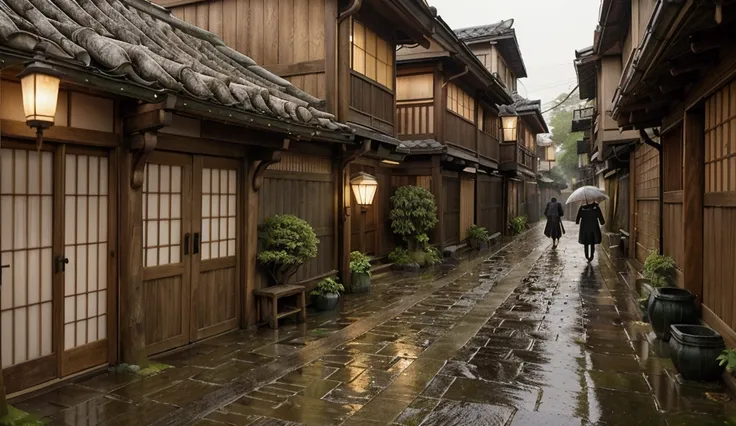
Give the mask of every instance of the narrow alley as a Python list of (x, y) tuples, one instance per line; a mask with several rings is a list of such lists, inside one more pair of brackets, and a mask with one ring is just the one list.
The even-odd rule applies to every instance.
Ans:
[(512, 242), (465, 262), (453, 271), (418, 277), (390, 277), (375, 285), (371, 295), (347, 295), (340, 314), (331, 317), (311, 315), (307, 325), (287, 325), (277, 330), (262, 329), (231, 332), (156, 360), (176, 367), (144, 379), (113, 371), (46, 392), (16, 405), (54, 425), (312, 425), (590, 425), (724, 425), (736, 414), (734, 403), (718, 400), (724, 389), (679, 384), (666, 350), (649, 337), (650, 327), (641, 321), (634, 294), (627, 285), (625, 277), (604, 254), (588, 265), (576, 240), (577, 228), (568, 222), (568, 234), (555, 251), (539, 225)]

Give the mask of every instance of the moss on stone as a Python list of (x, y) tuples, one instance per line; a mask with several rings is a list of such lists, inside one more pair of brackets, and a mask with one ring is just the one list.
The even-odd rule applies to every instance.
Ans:
[(142, 377), (146, 377), (154, 375), (159, 373), (168, 369), (174, 368), (174, 366), (162, 363), (151, 363), (146, 367), (138, 370), (135, 374)]
[(0, 418), (0, 426), (43, 426), (45, 422), (43, 422), (33, 415), (23, 411), (15, 408), (11, 406), (8, 406), (8, 414)]

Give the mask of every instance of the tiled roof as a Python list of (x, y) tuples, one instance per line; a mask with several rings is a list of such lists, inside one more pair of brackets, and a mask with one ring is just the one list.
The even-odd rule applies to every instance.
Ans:
[(66, 60), (86, 67), (91, 72), (128, 80), (151, 87), (222, 105), (262, 114), (286, 121), (349, 132), (350, 128), (335, 121), (335, 117), (318, 109), (324, 102), (295, 87), (289, 82), (262, 68), (252, 59), (229, 47), (216, 35), (175, 18), (169, 11), (144, 0), (0, 0), (0, 45), (18, 50), (30, 52), (37, 48), (44, 48), (48, 57)]
[(421, 140), (406, 140), (401, 142), (397, 150), (398, 151), (407, 153), (426, 152), (441, 152), (445, 148), (443, 144), (433, 139), (423, 139)]
[(512, 19), (508, 19), (492, 24), (465, 28), (454, 30), (456, 34), (461, 40), (465, 40), (502, 35), (511, 30), (514, 20)]
[(521, 96), (516, 92), (512, 92), (513, 105), (518, 113), (525, 112), (537, 110), (541, 110), (541, 100), (530, 100)]

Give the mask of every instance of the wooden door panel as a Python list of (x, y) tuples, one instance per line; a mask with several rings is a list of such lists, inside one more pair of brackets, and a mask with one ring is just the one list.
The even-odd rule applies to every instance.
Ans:
[(191, 335), (193, 340), (199, 340), (237, 327), (239, 315), (239, 265), (237, 261), (238, 227), (239, 220), (243, 216), (239, 214), (238, 201), (239, 194), (238, 187), (239, 161), (229, 159), (198, 156), (194, 158), (192, 221), (195, 242), (200, 242), (193, 252), (191, 296), (192, 302)]
[(2, 366), (7, 392), (14, 392), (56, 378), (58, 374), (58, 337), (54, 334), (55, 319), (58, 315), (58, 290), (54, 292), (53, 261), (54, 241), (52, 229), (54, 225), (53, 210), (55, 187), (54, 147), (48, 145), (39, 154), (32, 145), (3, 142), (3, 147), (0, 151), (0, 250), (1, 264), (9, 266), (2, 269), (2, 285), (0, 295), (0, 338), (2, 350)]
[(147, 352), (151, 354), (160, 352), (189, 343), (190, 281), (191, 257), (185, 244), (187, 234), (191, 234), (191, 190), (192, 156), (157, 152), (152, 155), (146, 167), (143, 191), (143, 286)]

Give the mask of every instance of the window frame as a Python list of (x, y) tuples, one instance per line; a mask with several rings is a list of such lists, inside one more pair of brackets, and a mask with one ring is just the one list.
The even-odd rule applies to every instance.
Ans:
[[(350, 35), (350, 70), (392, 93), (396, 92), (396, 76), (395, 45), (390, 41), (371, 29), (368, 25), (356, 19), (352, 19)], [(356, 59), (362, 59), (358, 61), (359, 65), (356, 65)], [(370, 67), (374, 68), (372, 72), (368, 71)], [(369, 52), (372, 48), (373, 53)]]

